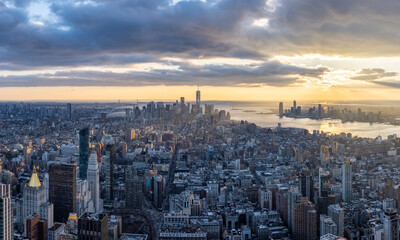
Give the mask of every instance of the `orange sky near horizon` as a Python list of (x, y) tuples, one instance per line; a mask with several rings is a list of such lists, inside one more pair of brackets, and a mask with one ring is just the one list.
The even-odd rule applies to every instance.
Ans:
[[(121, 101), (152, 100), (172, 100), (184, 97), (189, 101), (194, 101), (197, 87), (191, 86), (154, 86), (132, 87), (105, 87), (94, 86), (90, 87), (9, 87), (1, 88), (0, 101), (93, 101), (117, 101), (119, 98)], [(272, 87), (268, 86), (260, 87), (227, 87), (200, 86), (202, 101), (220, 100), (231, 101), (287, 101), (293, 99), (307, 101), (328, 101), (375, 100), (400, 100), (400, 89), (392, 89), (376, 86), (356, 88), (337, 87)]]

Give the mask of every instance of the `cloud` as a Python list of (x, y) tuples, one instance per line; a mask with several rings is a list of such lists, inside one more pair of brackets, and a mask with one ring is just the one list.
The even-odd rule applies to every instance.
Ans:
[(375, 68), (373, 69), (363, 69), (357, 73), (357, 75), (353, 77), (351, 77), (352, 80), (356, 80), (373, 81), (383, 78), (396, 76), (399, 74), (395, 72), (387, 72), (383, 69), (379, 68)]
[(171, 68), (160, 69), (160, 68), (147, 71), (129, 71), (125, 72), (101, 71), (90, 70), (86, 71), (79, 70), (69, 71), (58, 71), (54, 73), (46, 73), (22, 75), (9, 75), (0, 77), (0, 85), (11, 87), (26, 86), (91, 86), (95, 85), (100, 86), (138, 86), (161, 85), (191, 85), (226, 86), (288, 86), (301, 80), (305, 77), (314, 78), (320, 78), (328, 69), (323, 67), (317, 68), (302, 68), (284, 64), (277, 61), (268, 61), (257, 65), (253, 64), (244, 66), (228, 65), (208, 65), (202, 66), (189, 64), (184, 62), (169, 62)]
[(373, 83), (380, 85), (393, 88), (400, 88), (400, 81), (376, 81)]
[[(369, 57), (400, 56), (399, 40), (400, 4), (398, 0), (377, 1), (373, 0), (267, 0), (236, 0), (180, 1), (174, 5), (171, 0), (107, 0), (87, 1), (69, 0), (62, 1), (50, 0), (8, 0), (0, 4), (0, 74), (7, 71), (7, 77), (0, 78), (1, 86), (22, 86), (85, 85), (154, 85), (158, 84), (173, 85), (205, 84), (222, 86), (227, 85), (253, 85), (287, 86), (308, 78), (318, 79), (330, 69), (323, 67), (301, 67), (270, 60), (277, 55), (287, 55), (319, 54)], [(108, 67), (133, 65), (139, 63), (167, 64), (164, 58), (179, 58), (183, 60), (175, 64), (180, 70), (153, 69), (147, 72), (136, 71), (121, 73), (76, 70), (76, 68), (102, 66)], [(243, 58), (263, 61), (253, 66), (217, 64), (198, 67), (184, 61), (198, 58)], [(374, 81), (398, 75), (381, 69), (364, 69), (351, 79), (355, 80)], [(41, 24), (34, 24), (38, 16), (30, 12), (33, 4), (37, 8), (45, 6), (51, 19), (42, 19)], [(262, 18), (269, 24), (258, 25), (251, 24)], [(42, 74), (27, 73), (22, 75), (21, 71), (34, 71), (43, 70)]]
[(400, 88), (400, 82), (391, 78), (399, 75), (399, 73), (395, 72), (388, 72), (385, 70), (381, 68), (372, 68), (370, 69), (363, 69), (357, 72), (355, 76), (354, 76), (349, 79), (355, 80), (359, 80), (367, 82), (376, 84), (382, 86), (393, 88)]
[(260, 28), (246, 29), (246, 38), (265, 53), (281, 55), (301, 55), (305, 54), (340, 55), (354, 57), (399, 56), (400, 52), (399, 43), (400, 30), (397, 25), (400, 21), (400, 1), (396, 0), (377, 1), (373, 0), (301, 0), (277, 0), (273, 8), (268, 12), (267, 16), (269, 23), (267, 28)]
[(0, 36), (3, 35), (10, 34), (9, 32), (15, 28), (20, 24), (26, 22), (26, 17), (22, 11), (18, 9), (14, 9), (8, 8), (5, 4), (0, 2)]
[[(236, 29), (243, 19), (253, 16), (260, 16), (265, 0), (222, 0), (215, 2), (189, 1), (183, 1), (173, 5), (169, 1), (163, 0), (130, 1), (126, 0), (109, 1), (103, 0), (94, 2), (62, 1), (53, 1), (50, 6), (51, 13), (57, 17), (57, 22), (45, 22), (43, 27), (28, 22), (28, 12), (21, 9), (3, 7), (5, 14), (0, 13), (0, 20), (4, 19), (0, 26), (0, 42), (3, 47), (0, 62), (8, 62), (25, 66), (35, 65), (48, 66), (58, 65), (62, 66), (74, 65), (75, 61), (82, 64), (82, 58), (87, 59), (84, 64), (93, 65), (98, 64), (96, 60), (107, 59), (107, 55), (114, 54), (130, 54), (177, 55), (201, 57), (216, 56), (233, 56), (237, 57), (250, 56), (262, 56), (253, 49), (236, 45), (229, 40), (234, 37)], [(1, 30), (9, 32), (1, 34)], [(91, 64), (90, 58), (95, 58)]]

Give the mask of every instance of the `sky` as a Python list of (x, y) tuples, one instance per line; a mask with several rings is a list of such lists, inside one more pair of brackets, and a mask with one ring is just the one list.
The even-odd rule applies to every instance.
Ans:
[(195, 99), (195, 92), (200, 85), (203, 100), (269, 101), (302, 100), (322, 101), (383, 100), (400, 100), (400, 0), (394, 0), (218, 0), (107, 0), (85, 1), (63, 0), (0, 0), (0, 101), (57, 100), (95, 100), (178, 99), (181, 95), (190, 100)]

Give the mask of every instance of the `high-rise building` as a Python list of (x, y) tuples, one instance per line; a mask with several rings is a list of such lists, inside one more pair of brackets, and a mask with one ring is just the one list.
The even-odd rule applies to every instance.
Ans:
[(67, 224), (66, 224), (65, 228), (68, 233), (77, 234), (78, 234), (78, 215), (75, 213), (71, 213), (68, 218)]
[(92, 194), (90, 190), (89, 189), (89, 184), (88, 180), (84, 180), (80, 179), (77, 182), (77, 195), (76, 208), (77, 208), (76, 212), (79, 216), (86, 212), (95, 212), (95, 208), (93, 203)]
[(321, 166), (325, 166), (324, 167), (328, 164), (329, 164), (330, 160), (330, 157), (329, 146), (325, 145), (321, 145), (320, 148), (320, 160)]
[(400, 221), (398, 212), (394, 209), (388, 209), (384, 214), (384, 221), (383, 219), (384, 225), (384, 240), (396, 240), (400, 239), (400, 233), (399, 231)]
[(294, 209), (295, 203), (299, 201), (302, 197), (302, 195), (299, 190), (297, 186), (295, 187), (292, 186), (290, 190), (290, 191), (287, 192), (288, 200), (288, 227), (291, 232), (293, 232), (295, 218), (294, 220)]
[(200, 109), (201, 101), (201, 94), (199, 88), (196, 92), (196, 104)]
[(77, 180), (77, 167), (76, 163), (54, 163), (49, 165), (49, 194), (50, 202), (54, 204), (54, 221), (59, 222), (65, 223), (68, 218), (70, 212), (76, 212)]
[(96, 152), (92, 151), (89, 160), (87, 174), (87, 178), (89, 185), (89, 189), (91, 193), (91, 197), (93, 201), (93, 204), (95, 213), (101, 213), (103, 209), (102, 202), (100, 198), (100, 186), (99, 173), (99, 169), (97, 160), (97, 156)]
[(280, 102), (279, 105), (279, 116), (282, 117), (284, 112), (283, 102)]
[(67, 103), (67, 117), (68, 119), (72, 118), (72, 107), (71, 103)]
[(5, 240), (12, 240), (13, 238), (13, 211), (12, 207), (11, 190), (11, 185), (7, 184), (0, 184), (0, 239)]
[(346, 160), (342, 166), (342, 195), (343, 201), (348, 202), (352, 201), (352, 165), (350, 161), (348, 160)]
[(135, 138), (135, 129), (127, 129), (125, 132), (125, 140), (127, 143), (131, 142), (131, 140)]
[(328, 212), (328, 206), (334, 204), (335, 202), (335, 195), (333, 194), (329, 194), (329, 195), (317, 198), (317, 202), (316, 203), (317, 207), (318, 219), (321, 214), (327, 214)]
[(143, 178), (139, 177), (136, 170), (133, 166), (131, 166), (126, 169), (125, 191), (126, 201), (126, 208), (130, 210), (139, 210), (142, 208), (143, 202)]
[(318, 220), (321, 214), (327, 214), (328, 212), (328, 206), (335, 203), (335, 195), (331, 194), (331, 184), (330, 182), (331, 176), (329, 171), (326, 171), (321, 168), (319, 170), (319, 189), (318, 195), (315, 199), (315, 204), (317, 205), (318, 215)]
[(23, 191), (23, 216), (24, 222), (27, 217), (32, 216), (38, 215), (42, 219), (47, 220), (47, 225), (51, 227), (53, 224), (53, 205), (47, 201), (46, 190), (44, 185), (42, 185), (38, 177), (35, 166), (34, 168), (29, 182), (25, 187)]
[(84, 128), (79, 131), (79, 176), (82, 180), (87, 178), (87, 172), (89, 157), (89, 130), (88, 128)]
[(294, 114), (297, 108), (297, 105), (296, 100), (293, 101), (293, 104)]
[(336, 223), (334, 222), (332, 218), (324, 214), (320, 215), (320, 236), (322, 236), (328, 234), (336, 235), (338, 230), (337, 227)]
[(196, 92), (196, 104), (192, 105), (192, 113), (196, 114), (201, 113), (202, 113), (201, 104), (201, 94), (199, 88)]
[(344, 236), (344, 209), (338, 204), (333, 204), (328, 207), (328, 216), (330, 216), (337, 226), (337, 233), (334, 235), (343, 236)]
[(321, 104), (318, 104), (318, 117), (320, 120), (323, 116), (323, 114), (324, 112)]
[(47, 240), (48, 238), (48, 229), (47, 220), (39, 218), (39, 215), (31, 215), (26, 218), (25, 223), (25, 235), (28, 239), (43, 240)]
[(114, 199), (113, 182), (113, 176), (114, 164), (116, 152), (116, 147), (114, 143), (110, 142), (106, 144), (105, 167), (105, 183), (106, 187), (105, 192), (105, 199), (108, 204), (113, 204), (111, 203)]
[(318, 197), (327, 197), (330, 191), (331, 184), (330, 181), (330, 175), (329, 171), (326, 171), (321, 168), (319, 170), (319, 192)]
[(98, 214), (90, 213), (84, 213), (83, 215), (79, 217), (78, 222), (78, 239), (85, 240), (107, 240), (108, 238), (108, 215), (104, 213), (96, 213)]
[(48, 229), (48, 240), (59, 240), (60, 238), (60, 236), (64, 230), (65, 224), (61, 223), (55, 223), (53, 226)]
[(314, 240), (318, 239), (317, 230), (317, 213), (314, 204), (310, 203), (307, 198), (301, 198), (301, 200), (295, 203), (294, 208), (294, 219), (293, 240)]
[(162, 206), (164, 198), (164, 191), (166, 182), (164, 177), (161, 175), (155, 175), (152, 180), (153, 196), (153, 203), (156, 208), (161, 209), (162, 209)]
[(303, 197), (307, 197), (308, 199), (312, 201), (314, 198), (314, 187), (312, 175), (310, 169), (306, 168), (303, 168), (300, 173), (300, 191)]
[[(261, 208), (265, 208), (269, 210), (272, 210), (272, 191), (268, 189), (263, 189), (263, 188), (259, 190), (258, 197), (258, 203)], [(226, 200), (227, 200), (226, 197), (224, 202), (224, 204)]]

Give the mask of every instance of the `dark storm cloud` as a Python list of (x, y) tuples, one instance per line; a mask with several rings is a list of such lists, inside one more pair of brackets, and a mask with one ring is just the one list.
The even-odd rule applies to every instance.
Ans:
[[(25, 77), (4, 77), (0, 79), (2, 86), (23, 86), (24, 83), (31, 86), (52, 85), (104, 85), (107, 79), (109, 84), (123, 85), (184, 84), (237, 85), (263, 84), (267, 85), (286, 86), (298, 81), (300, 77), (318, 78), (329, 69), (323, 68), (302, 68), (282, 63), (267, 60), (270, 56), (302, 54), (312, 53), (357, 56), (400, 56), (400, 29), (397, 25), (400, 21), (400, 0), (377, 1), (373, 0), (277, 0), (275, 4), (266, 5), (266, 0), (228, 0), (184, 1), (174, 4), (167, 0), (102, 0), (81, 2), (72, 0), (58, 1), (50, 0), (50, 11), (54, 19), (43, 20), (44, 26), (33, 24), (29, 18), (28, 7), (41, 0), (9, 0), (4, 3), (0, 2), (0, 71), (43, 70), (58, 67), (101, 66), (126, 65), (134, 63), (166, 63), (162, 59), (169, 57), (182, 59), (215, 57), (244, 58), (261, 60), (265, 62), (254, 67), (246, 66), (216, 65), (208, 66), (204, 69), (182, 62), (176, 63), (182, 71), (167, 70), (124, 74), (109, 74), (97, 72), (64, 72), (63, 81), (57, 81), (61, 76), (29, 75)], [(394, 73), (360, 73), (354, 79), (372, 81)], [(267, 17), (269, 22), (267, 27), (252, 26), (253, 20)]]
[(0, 2), (0, 36), (8, 34), (12, 30), (21, 23), (26, 22), (26, 17), (23, 11), (22, 11), (18, 9), (11, 9), (7, 7), (4, 3)]
[(308, 54), (339, 55), (367, 57), (386, 56), (400, 56), (400, 28), (398, 27), (400, 20), (400, 1), (394, 0), (377, 1), (373, 0), (291, 0), (278, 0), (275, 8), (268, 13), (269, 27), (263, 28), (249, 29), (247, 32), (248, 40), (266, 52), (283, 55)]
[(126, 0), (110, 1), (103, 0), (90, 4), (79, 4), (75, 1), (54, 1), (51, 6), (52, 13), (57, 17), (57, 23), (45, 23), (45, 26), (35, 26), (27, 21), (27, 12), (22, 9), (13, 9), (3, 6), (0, 15), (0, 20), (4, 19), (0, 25), (0, 42), (3, 47), (3, 53), (0, 58), (0, 62), (9, 62), (26, 66), (33, 65), (49, 66), (60, 65), (74, 65), (74, 60), (79, 64), (90, 64), (91, 58), (95, 58), (92, 65), (97, 64), (101, 57), (109, 54), (148, 53), (162, 55), (206, 56), (261, 56), (255, 50), (237, 46), (229, 41), (241, 21), (246, 17), (257, 16), (261, 14), (265, 0), (222, 0), (212, 4), (199, 1), (184, 1), (174, 5), (165, 0), (130, 1)]

